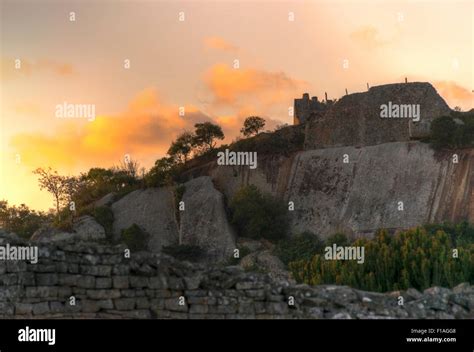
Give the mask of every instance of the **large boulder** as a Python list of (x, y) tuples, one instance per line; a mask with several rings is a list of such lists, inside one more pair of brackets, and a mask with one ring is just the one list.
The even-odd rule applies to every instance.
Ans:
[(240, 262), (240, 266), (247, 270), (267, 273), (271, 278), (279, 280), (286, 280), (291, 281), (291, 275), (286, 269), (284, 264), (278, 257), (274, 256), (270, 250), (266, 250), (262, 251), (258, 251), (250, 254), (244, 257)]
[(116, 193), (115, 192), (111, 192), (101, 198), (95, 202), (94, 203), (94, 207), (98, 207), (109, 206), (114, 202), (116, 195)]
[(87, 215), (79, 218), (73, 223), (73, 230), (75, 233), (75, 238), (82, 241), (93, 241), (102, 240), (106, 238), (105, 230), (101, 225), (97, 223), (93, 217)]
[(194, 179), (184, 184), (185, 190), (182, 201), (184, 202), (185, 210), (180, 212), (180, 235), (181, 243), (199, 246), (206, 250), (209, 259), (217, 261), (230, 258), (235, 248), (235, 236), (231, 227), (227, 219), (223, 194), (215, 189), (210, 177), (205, 176)]
[(44, 242), (51, 243), (49, 242), (69, 241), (73, 242), (82, 241), (86, 242), (91, 241), (100, 241), (106, 238), (105, 230), (101, 225), (97, 223), (93, 217), (87, 215), (78, 218), (73, 223), (72, 228), (73, 232), (67, 232), (48, 225), (43, 226), (36, 230), (31, 237), (31, 241), (40, 242)]
[(170, 188), (150, 188), (142, 190), (137, 190), (128, 194), (115, 203), (111, 206), (114, 216), (113, 230), (115, 239), (119, 239), (122, 230), (129, 228), (134, 224), (138, 225), (144, 230), (151, 235), (147, 249), (153, 252), (160, 252), (163, 246), (173, 245), (178, 243), (178, 229), (175, 217), (175, 206), (173, 190)]

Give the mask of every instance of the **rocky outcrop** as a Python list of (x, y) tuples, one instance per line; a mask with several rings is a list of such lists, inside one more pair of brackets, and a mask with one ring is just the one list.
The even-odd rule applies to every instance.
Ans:
[[(392, 143), (362, 148), (346, 147), (307, 151), (296, 156), (293, 164), (292, 177), (287, 187), (285, 195), (287, 199), (295, 202), (295, 210), (292, 214), (293, 232), (299, 232), (307, 230), (326, 235), (339, 231), (359, 233), (372, 232), (379, 228), (408, 228), (430, 222), (474, 220), (474, 151), (459, 151), (459, 163), (453, 163), (452, 153), (436, 153), (425, 143), (411, 143)], [(344, 163), (344, 156), (348, 157), (348, 164)]]
[(128, 228), (134, 224), (139, 226), (151, 235), (148, 245), (148, 249), (153, 252), (160, 252), (163, 246), (178, 244), (178, 232), (177, 223), (175, 217), (175, 205), (173, 191), (171, 188), (149, 188), (142, 190), (137, 190), (128, 194), (115, 203), (113, 203), (111, 207), (114, 214), (114, 221), (113, 228), (115, 239), (119, 238), (122, 230)]
[[(107, 246), (80, 242), (70, 243), (40, 244), (38, 262), (34, 264), (22, 261), (0, 261), (0, 318), (102, 318), (125, 319), (136, 318), (231, 319), (266, 318), (345, 319), (436, 318), (474, 318), (474, 286), (462, 284), (452, 289), (435, 287), (421, 292), (412, 289), (384, 294), (357, 290), (345, 286), (323, 285), (319, 286), (295, 285), (285, 280), (275, 280), (264, 274), (246, 272), (237, 266), (219, 267), (175, 261), (167, 256), (148, 253), (132, 254), (132, 258), (124, 258), (124, 246)], [(11, 245), (27, 245), (27, 242), (0, 237), (0, 246)], [(75, 298), (73, 305), (71, 297)]]
[[(349, 146), (363, 146), (402, 141), (408, 141), (412, 138), (420, 138), (426, 136), (430, 130), (430, 123), (434, 118), (450, 114), (451, 110), (444, 100), (440, 97), (430, 83), (389, 84), (370, 88), (368, 92), (352, 94), (343, 97), (328, 110), (322, 118), (312, 119), (306, 124), (306, 132), (305, 149), (316, 149), (326, 147)], [(419, 104), (420, 112), (420, 121), (414, 122), (407, 118), (380, 118), (381, 106), (390, 104), (405, 105)]]
[(290, 274), (283, 263), (279, 258), (272, 254), (271, 250), (262, 250), (264, 251), (259, 251), (249, 254), (241, 259), (239, 265), (246, 270), (251, 271), (255, 271), (262, 272), (268, 274), (270, 278), (277, 279), (291, 280)]
[[(230, 199), (240, 187), (250, 184), (255, 185), (261, 190), (279, 197), (288, 202), (294, 202), (295, 210), (290, 213), (292, 234), (308, 231), (324, 236), (340, 231), (351, 233), (372, 233), (379, 228), (395, 229), (416, 226), (429, 222), (458, 221), (467, 220), (474, 223), (474, 149), (466, 149), (453, 152), (436, 152), (426, 143), (414, 141), (388, 143), (358, 148), (353, 146), (302, 151), (289, 156), (258, 156), (258, 169), (252, 170), (247, 167), (218, 166), (215, 162), (202, 169), (202, 174), (210, 175), (218, 189)], [(454, 163), (453, 154), (457, 155), (459, 163)], [(403, 210), (399, 210), (399, 202), (403, 202)]]
[(72, 228), (73, 232), (62, 231), (50, 226), (44, 226), (37, 230), (31, 237), (31, 241), (39, 242), (78, 241), (100, 241), (106, 238), (105, 230), (101, 225), (97, 223), (93, 217), (86, 215), (80, 217), (73, 222)]
[(207, 257), (213, 261), (218, 261), (230, 258), (235, 248), (235, 235), (228, 221), (224, 201), (224, 196), (214, 188), (212, 181), (210, 177), (199, 177), (184, 184), (185, 190), (182, 200), (185, 206), (185, 210), (180, 212), (180, 239), (182, 244), (196, 245), (204, 249), (207, 253)]
[[(181, 199), (174, 199), (177, 195), (175, 188), (152, 188), (134, 191), (111, 205), (114, 215), (114, 235), (117, 240), (122, 230), (136, 224), (150, 234), (151, 238), (147, 247), (151, 252), (160, 253), (163, 246), (182, 244), (199, 246), (206, 252), (205, 260), (213, 262), (229, 259), (235, 247), (235, 236), (227, 218), (224, 197), (214, 186), (210, 177), (199, 177), (182, 185), (184, 192)], [(180, 200), (184, 202), (184, 210), (179, 207)]]

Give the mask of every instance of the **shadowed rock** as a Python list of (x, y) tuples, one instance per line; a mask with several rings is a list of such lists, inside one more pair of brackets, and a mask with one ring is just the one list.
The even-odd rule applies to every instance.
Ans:
[(115, 239), (119, 238), (122, 230), (128, 228), (134, 224), (138, 225), (151, 235), (148, 245), (148, 249), (153, 252), (160, 252), (163, 246), (178, 244), (178, 230), (175, 218), (175, 213), (174, 196), (171, 188), (151, 188), (143, 190), (137, 190), (128, 194), (118, 201), (112, 204), (112, 208), (114, 215), (114, 223), (113, 228)]
[(235, 248), (235, 236), (228, 222), (224, 202), (224, 197), (219, 191), (215, 189), (210, 177), (200, 177), (185, 183), (185, 192), (182, 199), (185, 205), (185, 211), (180, 212), (180, 236), (182, 244), (188, 244), (200, 246), (207, 251), (210, 260), (221, 260), (230, 258)]

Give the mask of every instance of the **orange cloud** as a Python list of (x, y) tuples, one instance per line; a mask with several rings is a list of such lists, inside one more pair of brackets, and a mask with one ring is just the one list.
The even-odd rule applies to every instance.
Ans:
[[(61, 76), (66, 76), (74, 74), (75, 70), (71, 64), (61, 63), (47, 59), (41, 59), (34, 61), (22, 58), (1, 58), (1, 78), (5, 80), (13, 78), (19, 74), (30, 76), (32, 74), (40, 72), (46, 72)], [(20, 60), (20, 68), (16, 68), (17, 63), (16, 59)]]
[(210, 119), (194, 107), (185, 107), (185, 116), (179, 116), (179, 107), (162, 102), (154, 89), (147, 89), (136, 96), (130, 103), (126, 111), (116, 116), (99, 115), (91, 123), (84, 119), (78, 119), (64, 120), (62, 126), (49, 134), (41, 133), (26, 133), (15, 135), (11, 140), (11, 145), (17, 153), (21, 155), (22, 162), (33, 167), (44, 166), (52, 166), (62, 170), (73, 171), (94, 166), (100, 166), (107, 167), (117, 163), (127, 154), (137, 160), (147, 160), (151, 158), (151, 162), (164, 154), (173, 138), (184, 129), (192, 130), (195, 123)]
[(294, 79), (290, 77), (283, 72), (271, 72), (249, 68), (244, 68), (234, 69), (225, 64), (216, 64), (204, 75), (204, 80), (208, 88), (213, 94), (215, 104), (221, 104), (236, 105), (241, 97), (248, 102), (249, 98), (267, 104), (271, 104), (284, 101), (287, 102), (289, 97), (294, 98), (295, 94), (299, 95), (307, 84), (306, 82)]
[(226, 41), (222, 38), (218, 37), (208, 37), (204, 39), (204, 44), (205, 48), (218, 50), (226, 52), (237, 52), (239, 48)]
[(438, 81), (433, 83), (433, 84), (438, 92), (448, 103), (452, 108), (459, 106), (463, 108), (464, 110), (468, 110), (474, 107), (474, 94), (468, 89), (459, 85), (452, 81)]

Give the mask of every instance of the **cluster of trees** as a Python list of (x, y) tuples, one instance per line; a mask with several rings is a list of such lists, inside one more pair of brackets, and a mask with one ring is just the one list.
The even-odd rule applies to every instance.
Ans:
[(289, 263), (289, 267), (296, 281), (313, 285), (322, 284), (332, 284), (347, 285), (361, 289), (381, 292), (405, 289), (412, 287), (422, 290), (432, 286), (452, 287), (462, 282), (474, 282), (474, 242), (468, 243), (454, 247), (450, 235), (441, 230), (431, 234), (423, 226), (391, 236), (384, 230), (379, 231), (374, 239), (359, 239), (351, 245), (356, 246), (365, 246), (365, 261), (362, 265), (350, 260), (326, 260), (323, 253), (314, 255), (311, 260), (302, 260)]
[[(194, 125), (195, 129), (194, 132), (186, 131), (182, 132), (171, 144), (167, 152), (167, 155), (162, 158), (158, 159), (145, 177), (145, 182), (147, 186), (154, 187), (161, 186), (172, 183), (181, 170), (183, 165), (193, 157), (200, 156), (215, 152), (217, 141), (225, 138), (222, 128), (218, 125), (210, 122), (203, 122)], [(245, 119), (241, 133), (246, 137), (250, 137), (259, 133), (265, 127), (265, 120), (257, 116), (250, 116)]]
[(434, 120), (431, 125), (431, 142), (434, 148), (438, 149), (445, 148), (462, 148), (472, 146), (474, 143), (474, 116), (463, 116), (458, 113), (451, 116), (446, 116), (440, 117)]
[[(78, 176), (63, 176), (51, 168), (38, 168), (33, 173), (37, 175), (40, 189), (48, 191), (52, 195), (56, 215), (54, 219), (56, 225), (65, 229), (69, 229), (75, 215), (82, 215), (93, 210), (90, 206), (93, 202), (111, 192), (118, 192), (118, 197), (140, 187), (152, 187), (161, 186), (173, 183), (181, 168), (191, 157), (214, 152), (218, 140), (223, 140), (225, 136), (220, 125), (209, 122), (196, 123), (194, 132), (184, 131), (171, 143), (166, 156), (156, 161), (154, 166), (146, 174), (144, 168), (140, 168), (138, 162), (130, 159), (123, 161), (117, 166), (109, 168), (91, 168), (87, 173), (83, 173)], [(241, 133), (247, 137), (258, 134), (265, 126), (265, 120), (257, 116), (250, 116), (245, 121)], [(11, 207), (10, 212), (24, 214), (28, 213), (31, 218), (38, 213), (25, 212), (25, 205), (21, 210)], [(26, 216), (21, 215), (22, 221), (29, 223)], [(31, 224), (31, 228), (39, 227)]]
[(38, 228), (47, 223), (51, 222), (54, 216), (52, 213), (39, 212), (29, 209), (24, 203), (19, 206), (9, 206), (7, 201), (3, 200), (0, 203), (0, 226), (8, 232), (12, 232), (23, 238), (28, 239)]

